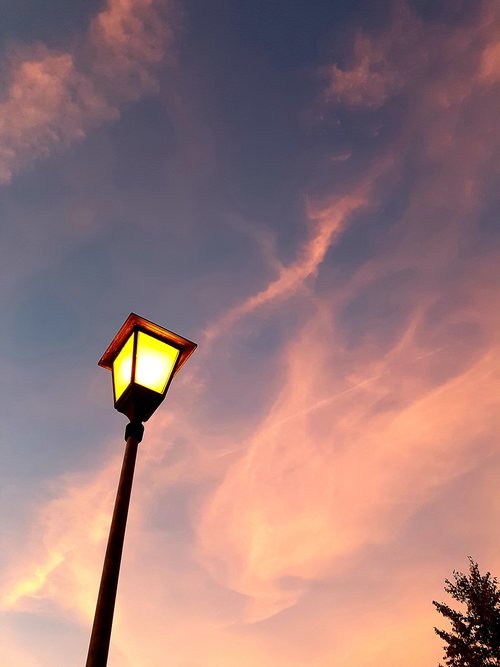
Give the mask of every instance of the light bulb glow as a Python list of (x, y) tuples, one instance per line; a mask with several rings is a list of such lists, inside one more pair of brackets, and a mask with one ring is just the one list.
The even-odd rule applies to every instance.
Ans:
[(130, 383), (132, 378), (132, 367), (134, 334), (132, 333), (116, 358), (113, 363), (113, 375), (115, 395), (115, 400), (117, 400), (123, 393)]
[(179, 356), (180, 350), (162, 341), (143, 332), (139, 331), (138, 333), (135, 378), (135, 382), (160, 394), (164, 392)]

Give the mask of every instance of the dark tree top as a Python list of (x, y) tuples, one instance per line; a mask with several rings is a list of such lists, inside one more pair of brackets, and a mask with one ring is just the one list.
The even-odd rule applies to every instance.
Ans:
[(458, 611), (446, 604), (433, 601), (435, 608), (450, 622), (451, 628), (447, 631), (435, 628), (435, 632), (445, 641), (445, 649), (444, 662), (449, 667), (500, 667), (500, 594), (497, 578), (491, 576), (490, 571), (481, 576), (478, 565), (473, 559), (469, 557), (470, 567), (469, 574), (464, 574), (458, 571), (453, 572), (454, 581), (445, 580), (445, 591), (455, 600), (462, 605), (462, 609)]

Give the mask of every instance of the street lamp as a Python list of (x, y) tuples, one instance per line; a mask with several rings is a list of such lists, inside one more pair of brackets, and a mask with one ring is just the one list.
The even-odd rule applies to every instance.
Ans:
[(126, 446), (106, 551), (88, 653), (86, 667), (105, 667), (107, 662), (121, 558), (137, 450), (144, 431), (143, 422), (147, 421), (163, 400), (173, 378), (196, 348), (196, 344), (147, 320), (131, 313), (120, 329), (99, 362), (99, 366), (112, 371), (115, 408), (127, 416), (129, 421), (125, 431)]

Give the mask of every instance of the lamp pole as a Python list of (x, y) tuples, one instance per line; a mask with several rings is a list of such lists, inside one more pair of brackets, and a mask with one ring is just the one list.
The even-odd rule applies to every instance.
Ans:
[(106, 667), (109, 649), (114, 610), (127, 518), (138, 446), (142, 439), (144, 428), (141, 422), (130, 422), (127, 426), (125, 432), (126, 446), (110, 529), (103, 567), (87, 659), (85, 667)]
[(86, 667), (106, 667), (108, 657), (114, 611), (125, 532), (138, 447), (144, 432), (143, 422), (147, 421), (164, 399), (172, 379), (196, 348), (196, 344), (187, 339), (131, 312), (97, 364), (112, 372), (115, 409), (127, 416), (129, 421), (125, 431), (126, 446), (104, 561), (87, 659)]

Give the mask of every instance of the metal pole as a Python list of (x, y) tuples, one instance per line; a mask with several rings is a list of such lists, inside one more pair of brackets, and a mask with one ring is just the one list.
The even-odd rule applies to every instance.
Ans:
[(128, 511), (138, 445), (142, 439), (144, 428), (141, 423), (129, 423), (125, 431), (126, 445), (122, 467), (104, 561), (99, 591), (87, 658), (86, 667), (106, 667), (108, 655), (120, 566)]

